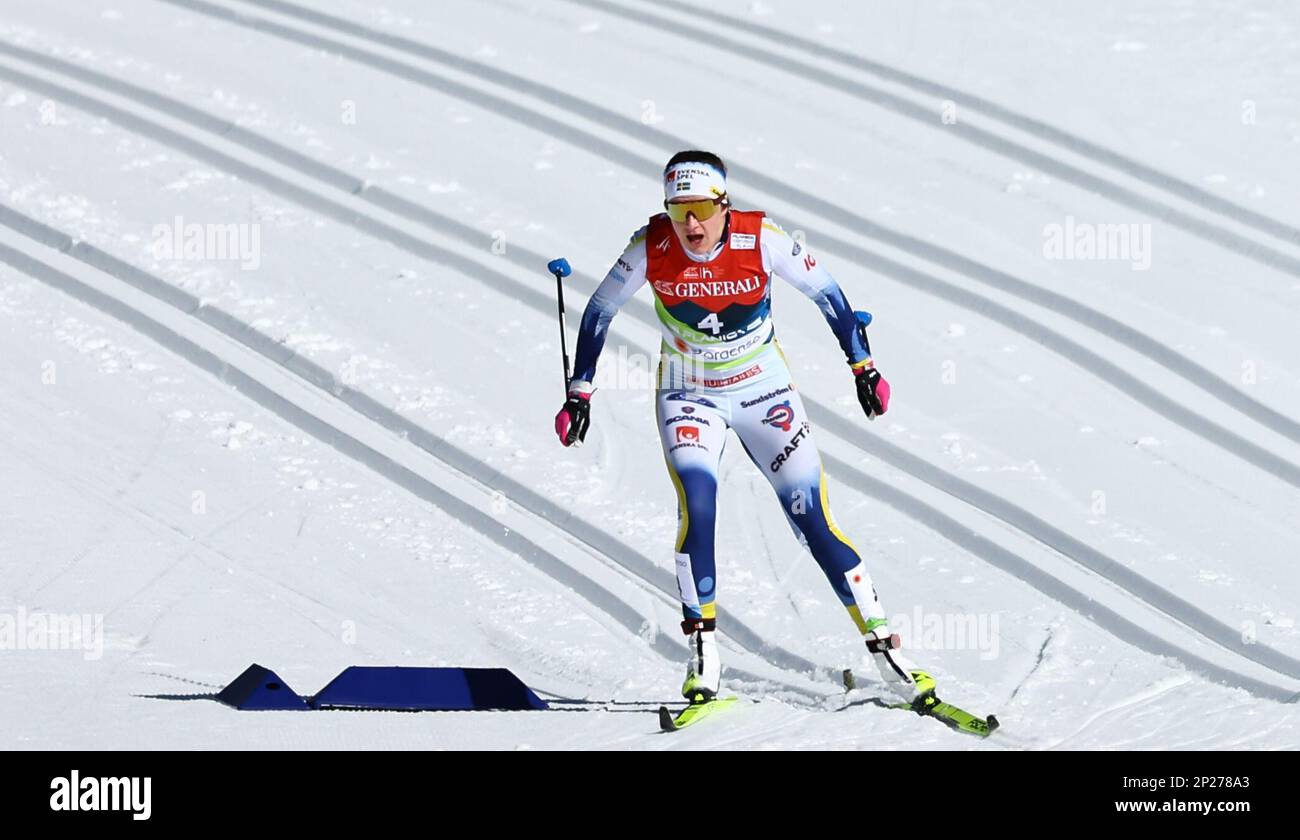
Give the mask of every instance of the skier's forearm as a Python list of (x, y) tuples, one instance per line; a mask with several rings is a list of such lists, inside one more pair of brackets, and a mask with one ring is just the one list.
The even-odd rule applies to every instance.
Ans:
[(797, 241), (769, 219), (765, 219), (763, 232), (765, 253), (774, 272), (793, 285), (818, 305), (841, 346), (850, 365), (857, 367), (869, 359), (870, 354), (859, 333), (855, 314), (840, 286), (830, 274), (805, 247), (802, 241)]
[(856, 316), (841, 288), (831, 279), (827, 288), (814, 298), (840, 344), (850, 366), (857, 367), (871, 358), (870, 354), (861, 337), (858, 327)]
[(589, 386), (594, 380), (597, 363), (604, 346), (609, 326), (617, 310), (610, 306), (608, 301), (601, 300), (599, 288), (589, 301), (582, 317), (575, 352), (575, 361), (574, 374), (569, 386), (579, 385), (579, 390), (590, 391), (582, 386)]
[(817, 304), (841, 347), (850, 366), (857, 368), (870, 360), (870, 353), (862, 338), (855, 313), (842, 289), (826, 269), (816, 266), (798, 287)]
[(610, 295), (606, 282), (602, 282), (588, 302), (581, 320), (575, 355), (575, 371), (567, 386), (568, 398), (555, 418), (555, 431), (563, 446), (582, 445), (590, 425), (590, 402), (596, 365), (604, 344), (609, 325), (622, 302)]

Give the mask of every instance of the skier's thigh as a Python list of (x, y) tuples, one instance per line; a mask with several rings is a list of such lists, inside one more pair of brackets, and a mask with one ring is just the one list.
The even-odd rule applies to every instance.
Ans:
[(821, 464), (806, 413), (797, 392), (792, 389), (747, 406), (737, 404), (732, 420), (732, 425), (755, 463), (779, 493), (787, 489), (816, 487), (820, 478)]
[(726, 418), (714, 401), (703, 395), (678, 391), (662, 391), (656, 397), (656, 416), (663, 448), (667, 458), (677, 472), (690, 469), (702, 469), (716, 475), (727, 430)]

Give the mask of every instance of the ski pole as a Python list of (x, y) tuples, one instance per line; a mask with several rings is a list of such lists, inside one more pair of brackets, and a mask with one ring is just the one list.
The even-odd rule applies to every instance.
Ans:
[(547, 265), (548, 270), (555, 276), (557, 284), (558, 310), (564, 379), (564, 387), (567, 395), (570, 373), (570, 363), (567, 351), (567, 346), (565, 312), (562, 279), (571, 274), (571, 267), (565, 258), (561, 257), (550, 261)]

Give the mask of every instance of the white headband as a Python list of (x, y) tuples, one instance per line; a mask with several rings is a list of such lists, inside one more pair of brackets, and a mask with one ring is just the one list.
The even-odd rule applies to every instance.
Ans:
[(715, 198), (726, 194), (725, 177), (721, 171), (709, 164), (698, 162), (682, 162), (672, 166), (666, 171), (664, 180), (665, 200), (669, 201), (678, 196), (693, 196)]

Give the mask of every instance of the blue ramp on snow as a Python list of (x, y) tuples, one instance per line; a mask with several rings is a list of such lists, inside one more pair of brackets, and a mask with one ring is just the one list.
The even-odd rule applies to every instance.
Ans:
[(346, 669), (310, 700), (311, 705), (320, 709), (361, 709), (415, 711), (523, 710), (545, 710), (549, 706), (508, 670), (499, 668), (441, 668), (423, 667), (353, 666)]
[(216, 696), (219, 701), (241, 710), (310, 710), (307, 701), (295, 692), (275, 673), (254, 663)]

